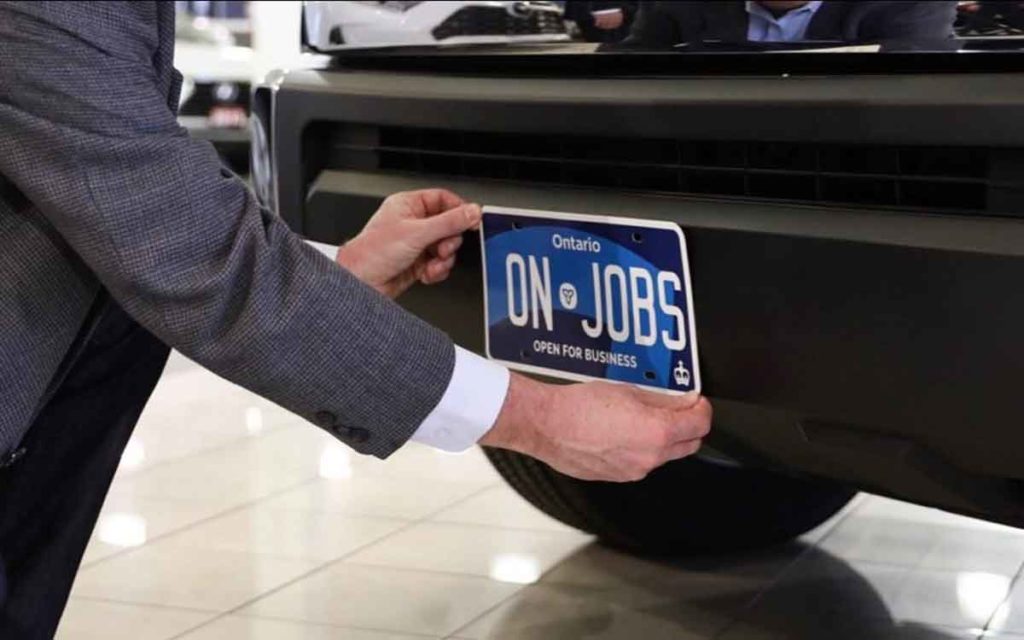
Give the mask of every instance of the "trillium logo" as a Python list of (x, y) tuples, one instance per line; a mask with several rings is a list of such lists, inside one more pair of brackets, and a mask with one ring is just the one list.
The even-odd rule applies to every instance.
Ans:
[(564, 283), (560, 286), (559, 295), (563, 307), (567, 310), (572, 310), (576, 308), (578, 301), (577, 291), (571, 283)]

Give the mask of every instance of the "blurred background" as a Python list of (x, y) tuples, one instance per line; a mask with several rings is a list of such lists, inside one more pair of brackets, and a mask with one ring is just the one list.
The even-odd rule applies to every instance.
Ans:
[(250, 132), (248, 119), (251, 87), (273, 69), (316, 64), (319, 57), (301, 53), (300, 42), (301, 2), (288, 2), (225, 0), (208, 1), (180, 0), (175, 3), (177, 11), (175, 65), (184, 77), (179, 120), (193, 135), (213, 142), (232, 169), (241, 174), (248, 173)]
[[(249, 108), (251, 87), (273, 69), (323, 65), (329, 58), (302, 51), (302, 2), (225, 0), (178, 0), (176, 67), (184, 74), (180, 121), (193, 135), (212, 141), (233, 170), (241, 174), (249, 173)], [(637, 0), (564, 0), (551, 3), (562, 10), (566, 33), (573, 41), (612, 46), (627, 38), (641, 3)], [(1024, 37), (1024, 3), (1019, 0), (968, 0), (959, 2), (956, 32), (962, 38), (993, 38)], [(338, 5), (351, 5), (354, 10), (379, 10), (378, 17), (389, 17), (388, 8), (421, 4), (370, 0), (332, 3)], [(380, 46), (393, 46), (385, 20), (371, 32), (369, 40), (355, 50), (373, 48), (373, 38), (378, 38)], [(452, 5), (487, 4), (474, 2), (447, 2)]]

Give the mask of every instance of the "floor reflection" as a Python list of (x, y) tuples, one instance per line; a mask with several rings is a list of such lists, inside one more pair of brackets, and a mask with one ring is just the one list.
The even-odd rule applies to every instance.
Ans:
[(783, 639), (879, 639), (935, 640), (978, 637), (984, 624), (1007, 595), (1010, 580), (984, 573), (953, 573), (954, 595), (964, 614), (983, 621), (978, 629), (961, 629), (911, 620), (898, 615), (907, 597), (928, 599), (942, 594), (913, 593), (912, 569), (868, 564), (856, 566), (812, 546), (797, 543), (767, 552), (734, 557), (685, 561), (636, 559), (595, 545), (581, 550), (508, 602), (457, 635), (464, 638), (569, 639), (628, 639), (658, 640), (662, 638), (740, 640)]
[(875, 496), (861, 495), (832, 520), (792, 544), (761, 553), (685, 560), (639, 558), (592, 543), (590, 538), (540, 513), (504, 483), (477, 448), (461, 455), (446, 455), (412, 444), (385, 461), (357, 455), (324, 432), (175, 355), (128, 447), (86, 554), (58, 640), (328, 640), (480, 640), (488, 638), (562, 640), (918, 640), (973, 639), (1024, 640), (1024, 532)]
[(103, 515), (98, 521), (96, 529), (98, 539), (102, 542), (119, 547), (132, 547), (144, 545), (147, 540), (147, 523), (144, 517), (137, 514), (115, 512)]

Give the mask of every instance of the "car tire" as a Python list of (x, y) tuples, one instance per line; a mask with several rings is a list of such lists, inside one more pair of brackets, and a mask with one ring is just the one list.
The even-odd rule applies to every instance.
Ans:
[(836, 513), (857, 494), (854, 490), (824, 481), (803, 479), (697, 457), (676, 461), (657, 469), (640, 482), (624, 483), (581, 481), (558, 472), (536, 459), (506, 450), (485, 448), (485, 453), (500, 475), (525, 499), (545, 513), (566, 524), (598, 536), (605, 543), (637, 553), (682, 555), (737, 552), (781, 543), (808, 532)]

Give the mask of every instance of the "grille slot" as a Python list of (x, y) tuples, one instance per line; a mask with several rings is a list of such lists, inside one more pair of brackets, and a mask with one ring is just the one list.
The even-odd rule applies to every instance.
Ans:
[(1022, 158), (1018, 150), (959, 147), (889, 146), (775, 142), (697, 141), (556, 135), (496, 133), (383, 126), (331, 125), (328, 168), (344, 170), (372, 166), (385, 171), (427, 173), (435, 175), (676, 194), (689, 194), (801, 203), (826, 203), (935, 211), (988, 212), (991, 189), (1024, 193), (1024, 181), (1014, 175), (1012, 183), (991, 181), (994, 158)]

